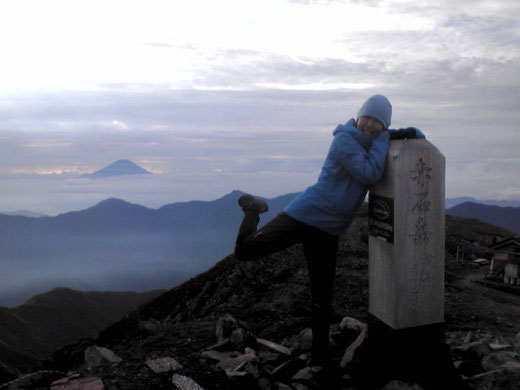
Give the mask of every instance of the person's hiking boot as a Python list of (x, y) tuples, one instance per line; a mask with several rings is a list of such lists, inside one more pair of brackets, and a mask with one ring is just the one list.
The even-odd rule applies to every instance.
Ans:
[(256, 198), (249, 194), (243, 194), (238, 200), (238, 204), (244, 212), (249, 211), (254, 212), (258, 214), (264, 213), (268, 211), (268, 205), (264, 200)]

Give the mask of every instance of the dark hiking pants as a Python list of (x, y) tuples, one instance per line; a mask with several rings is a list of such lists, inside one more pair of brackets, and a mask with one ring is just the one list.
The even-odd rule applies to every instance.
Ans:
[(334, 236), (292, 218), (285, 213), (281, 213), (261, 228), (257, 230), (259, 215), (248, 210), (245, 214), (239, 229), (235, 247), (235, 255), (238, 260), (255, 260), (276, 252), (298, 243), (303, 244), (304, 253), (306, 258), (311, 287), (312, 304), (311, 325), (313, 334), (312, 353), (312, 360), (317, 364), (327, 364), (330, 359), (328, 355), (328, 349), (329, 331), (332, 311), (331, 307), (338, 243), (338, 236)]

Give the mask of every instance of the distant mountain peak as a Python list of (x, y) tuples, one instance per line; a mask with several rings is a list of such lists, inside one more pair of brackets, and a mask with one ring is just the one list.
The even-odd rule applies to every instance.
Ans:
[[(126, 207), (131, 206), (138, 206), (136, 205), (132, 205), (131, 203), (121, 199), (117, 198), (109, 198), (99, 202), (94, 206), (89, 209), (98, 209), (100, 208), (105, 209)], [(143, 206), (139, 206), (137, 207), (141, 207)]]
[(472, 202), (464, 202), (447, 209), (446, 214), (458, 217), (477, 219), (502, 228), (520, 235), (520, 207), (502, 207), (495, 205), (491, 205)]
[(37, 218), (46, 216), (45, 214), (34, 212), (26, 210), (15, 210), (17, 211), (9, 212), (0, 212), (0, 214), (8, 215), (13, 216), (20, 216)]
[(106, 205), (113, 205), (130, 204), (130, 202), (117, 198), (111, 197), (113, 198), (108, 198), (99, 202), (97, 205), (97, 206)]
[(101, 169), (90, 174), (86, 174), (81, 176), (83, 178), (90, 178), (95, 179), (111, 177), (125, 175), (148, 174), (153, 174), (131, 161), (130, 160), (122, 159), (115, 162)]

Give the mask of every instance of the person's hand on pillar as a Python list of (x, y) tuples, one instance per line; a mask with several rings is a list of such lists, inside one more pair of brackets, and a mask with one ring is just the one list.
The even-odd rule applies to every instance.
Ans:
[(420, 138), (424, 139), (426, 138), (424, 134), (423, 134), (421, 130), (415, 127), (410, 127), (410, 128), (415, 130), (415, 138)]
[(388, 131), (390, 135), (390, 140), (403, 139), (409, 139), (420, 138), (424, 139), (425, 137), (421, 130), (415, 127), (410, 127), (406, 128), (401, 128), (396, 130), (390, 129)]

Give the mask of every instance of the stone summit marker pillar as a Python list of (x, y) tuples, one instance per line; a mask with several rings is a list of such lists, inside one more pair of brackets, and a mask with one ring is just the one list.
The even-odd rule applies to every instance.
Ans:
[[(445, 340), (444, 325), (445, 179), (445, 158), (427, 139), (392, 140), (387, 156), (385, 173), (381, 181), (371, 188), (369, 198), (369, 310), (370, 318), (368, 335), (373, 387), (390, 379), (398, 379), (419, 382), (425, 389), (432, 383), (433, 388), (456, 388), (447, 386), (452, 385), (456, 375)], [(442, 375), (450, 382), (443, 382)]]
[(385, 173), (382, 180), (371, 189), (369, 200), (369, 312), (394, 329), (399, 329), (444, 323), (444, 268), (445, 234), (445, 158), (431, 143), (424, 139), (392, 141), (389, 148)]

